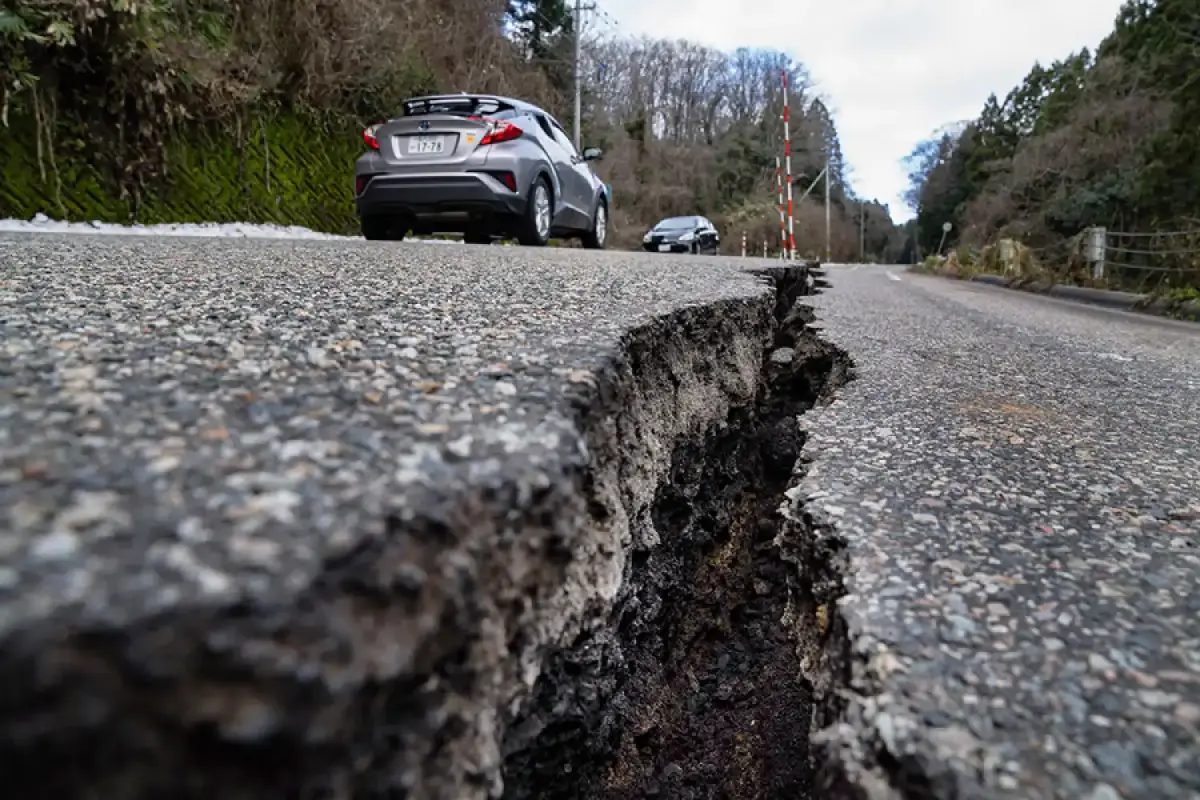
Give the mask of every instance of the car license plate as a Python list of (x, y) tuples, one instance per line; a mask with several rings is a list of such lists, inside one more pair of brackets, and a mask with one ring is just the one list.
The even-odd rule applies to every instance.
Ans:
[(408, 139), (408, 152), (411, 154), (434, 154), (441, 153), (444, 148), (444, 139), (440, 136), (415, 136)]
[(658, 248), (660, 252), (670, 252), (672, 246), (668, 244), (661, 244)]

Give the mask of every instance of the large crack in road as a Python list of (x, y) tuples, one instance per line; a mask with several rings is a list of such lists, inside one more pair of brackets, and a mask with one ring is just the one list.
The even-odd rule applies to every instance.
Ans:
[[(637, 548), (628, 563), (619, 597), (604, 625), (581, 635), (571, 647), (553, 655), (537, 684), (531, 706), (514, 725), (506, 755), (506, 798), (603, 798), (668, 797), (749, 799), (806, 797), (813, 781), (808, 739), (814, 723), (825, 724), (836, 711), (835, 677), (827, 671), (838, 660), (831, 610), (841, 588), (838, 540), (827, 531), (817, 531), (802, 511), (787, 513), (787, 490), (796, 484), (804, 438), (797, 418), (849, 379), (852, 367), (847, 355), (819, 338), (809, 326), (812, 314), (799, 302), (814, 275), (780, 269), (772, 273), (778, 297), (774, 340), (763, 357), (755, 400), (674, 449), (669, 473), (656, 490), (650, 520), (658, 546)], [(655, 343), (646, 343), (645, 351), (630, 354), (646, 370), (654, 371)]]
[(809, 732), (834, 720), (850, 652), (833, 608), (845, 574), (838, 536), (811, 521), (795, 489), (804, 473), (801, 416), (851, 377), (849, 357), (820, 338), (804, 299), (822, 284), (818, 269), (760, 263), (751, 276), (720, 261), (631, 260), (627, 254), (561, 255), (521, 251), (509, 265), (451, 248), (237, 244), (2, 241), (16, 264), (4, 297), (15, 357), (3, 380), (18, 387), (4, 413), (0, 510), (7, 511), (0, 644), (0, 775), (16, 794), (127, 800), (404, 797), (420, 800), (507, 798), (799, 798), (818, 784)]
[[(1195, 787), (1195, 602), (1195, 461), (1183, 445), (1194, 439), (1195, 337), (1172, 324), (1080, 311), (996, 291), (849, 267), (821, 299), (806, 265), (563, 251), (339, 242), (243, 242), (0, 235), (2, 349), (0, 389), (0, 777), (12, 796), (121, 800), (612, 798), (872, 800), (897, 797), (1182, 798)], [(836, 345), (856, 354), (862, 370), (849, 386), (850, 362), (814, 328), (813, 305)], [(931, 361), (956, 367), (912, 380)]]

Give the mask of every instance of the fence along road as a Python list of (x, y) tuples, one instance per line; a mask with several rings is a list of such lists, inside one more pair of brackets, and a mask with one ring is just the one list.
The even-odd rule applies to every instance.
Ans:
[(1062, 280), (1072, 277), (1097, 288), (1107, 288), (1141, 294), (1193, 294), (1200, 298), (1200, 230), (1156, 232), (1134, 232), (1112, 231), (1102, 228), (1091, 228), (1075, 236), (1045, 245), (1030, 247), (1029, 252), (1050, 275)]

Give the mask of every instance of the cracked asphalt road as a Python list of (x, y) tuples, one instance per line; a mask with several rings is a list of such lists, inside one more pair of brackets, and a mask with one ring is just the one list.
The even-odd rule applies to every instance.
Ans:
[(856, 650), (870, 660), (854, 681), (860, 699), (840, 733), (847, 763), (878, 761), (916, 797), (1135, 798), (1200, 798), (1200, 327), (904, 272), (902, 267), (829, 267), (833, 288), (814, 300), (825, 335), (855, 357), (858, 375), (832, 405), (805, 417), (813, 466), (803, 485), (817, 518), (833, 525), (850, 542), (850, 593), (842, 605)]
[[(432, 800), (498, 797), (510, 725), (553, 651), (608, 622), (635, 537), (649, 536), (656, 488), (671, 469), (675, 445), (727, 419), (732, 408), (754, 401), (763, 357), (777, 325), (778, 292), (768, 279), (741, 271), (757, 262), (625, 253), (407, 243), (0, 235), (0, 775), (14, 796), (236, 798), (401, 795)], [(549, 712), (520, 732), (532, 743)]]
[[(463, 458), (489, 467), (471, 480), (492, 480), (515, 451), (525, 486), (546, 486), (557, 458), (581, 459), (557, 404), (631, 325), (680, 306), (752, 301), (764, 288), (735, 271), (739, 262), (516, 250), (473, 260), (458, 248), (331, 243), (136, 242), (83, 238), (28, 240), (0, 237), (7, 321), (0, 377), (15, 399), (3, 409), (0, 469), (0, 634), (69, 606), (98, 617), (135, 616), (186, 601), (216, 602), (243, 591), (286, 593), (303, 584), (321, 553), (355, 544), (346, 532), (401, 500), (418, 478), (448, 491)], [(826, 336), (854, 356), (858, 374), (833, 404), (805, 416), (812, 466), (804, 484), (814, 514), (846, 537), (852, 561), (844, 610), (856, 648), (871, 659), (853, 687), (862, 696), (842, 729), (847, 755), (902, 777), (914, 798), (1198, 798), (1200, 783), (1200, 326), (1090, 308), (999, 289), (869, 267), (831, 267), (832, 289), (814, 300)], [(118, 508), (104, 489), (129, 486), (144, 502)], [(312, 542), (290, 536), (295, 518), (313, 522)], [(233, 536), (213, 537), (203, 522), (211, 517)]]

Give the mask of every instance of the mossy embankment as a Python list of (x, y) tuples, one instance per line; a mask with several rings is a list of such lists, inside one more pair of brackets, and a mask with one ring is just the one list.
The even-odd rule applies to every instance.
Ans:
[(119, 166), (97, 150), (85, 124), (67, 121), (39, 125), (30, 113), (11, 116), (8, 128), (0, 128), (0, 162), (4, 168), (0, 185), (0, 218), (30, 219), (39, 212), (55, 219), (149, 224), (171, 222), (246, 222), (297, 225), (334, 233), (356, 233), (350, 165), (362, 150), (356, 123), (341, 117), (294, 111), (260, 111), (217, 123), (181, 125), (166, 138), (162, 175), (139, 198), (120, 190)]

